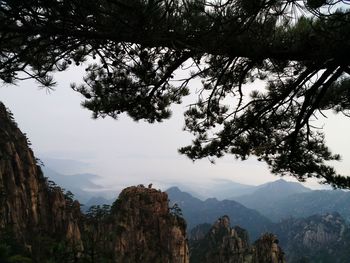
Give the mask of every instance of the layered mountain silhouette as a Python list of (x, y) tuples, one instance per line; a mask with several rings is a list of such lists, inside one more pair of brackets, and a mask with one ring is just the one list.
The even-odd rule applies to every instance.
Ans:
[(269, 219), (258, 212), (252, 209), (247, 208), (236, 201), (228, 200), (219, 201), (215, 198), (210, 198), (204, 201), (194, 197), (187, 193), (182, 191), (177, 187), (171, 187), (167, 191), (171, 204), (177, 204), (181, 209), (188, 226), (188, 231), (197, 225), (204, 223), (212, 223), (218, 218), (223, 215), (229, 216), (233, 225), (238, 225), (246, 229), (253, 240), (257, 238), (268, 229), (271, 223)]
[[(124, 189), (112, 206), (96, 207), (85, 214), (81, 213), (79, 202), (75, 201), (70, 193), (63, 190), (57, 183), (74, 192), (75, 186), (79, 191), (85, 188), (104, 189), (98, 185), (93, 183), (94, 175), (82, 174), (67, 176), (47, 170), (45, 176), (28, 145), (28, 140), (18, 128), (12, 117), (0, 102), (0, 122), (1, 126), (0, 147), (0, 236), (0, 262), (32, 262), (31, 258), (36, 262), (96, 262), (96, 257), (105, 262), (150, 262), (189, 263), (190, 252), (187, 245), (186, 220), (193, 241), (198, 242), (192, 249), (199, 249), (191, 255), (198, 255), (200, 262), (250, 262), (254, 263), (271, 262), (284, 262), (284, 256), (278, 244), (284, 246), (288, 263), (346, 263), (350, 258), (349, 197), (350, 193), (343, 191), (313, 191), (297, 183), (292, 183), (281, 180), (255, 187), (242, 187), (252, 192), (235, 197), (247, 206), (232, 200), (220, 201), (214, 197), (203, 201), (175, 187), (168, 189), (167, 194), (151, 187), (137, 186)], [(248, 235), (242, 227), (247, 229), (252, 239), (261, 238), (250, 247)], [(110, 200), (99, 198), (91, 198), (91, 204), (102, 203)], [(273, 217), (288, 218), (273, 224), (266, 216)], [(232, 184), (232, 196), (238, 192), (239, 185)], [(279, 239), (273, 234), (261, 235), (266, 232), (276, 233)], [(316, 214), (302, 219), (306, 214)], [(260, 213), (246, 206), (255, 207)], [(231, 189), (227, 186), (225, 196)]]
[[(94, 174), (88, 173), (66, 174), (61, 173), (54, 170), (47, 166), (42, 167), (43, 172), (48, 179), (53, 181), (65, 189), (71, 191), (79, 201), (86, 206), (89, 206), (97, 204), (99, 205), (106, 201), (111, 204), (117, 195), (115, 191), (106, 191), (104, 187), (98, 184), (94, 183), (94, 179), (98, 178), (99, 176)], [(107, 197), (112, 195), (115, 197), (111, 200)]]
[[(206, 220), (193, 221), (189, 220), (189, 226), (192, 227), (199, 223), (213, 223), (209, 219), (213, 220), (224, 214), (217, 214), (218, 210), (221, 211), (226, 211), (231, 208), (241, 210), (237, 208), (240, 204), (247, 208), (256, 210), (266, 219), (275, 222), (291, 217), (307, 217), (316, 214), (320, 214), (337, 212), (348, 221), (350, 221), (350, 192), (338, 190), (312, 190), (296, 182), (289, 182), (282, 179), (256, 186), (241, 184), (228, 180), (219, 179), (217, 182), (213, 183), (212, 187), (206, 186), (200, 186), (196, 190), (192, 185), (187, 186), (179, 183), (181, 190), (177, 187), (168, 188), (170, 195), (174, 198), (173, 202), (177, 202), (184, 211), (185, 216), (193, 207), (201, 209), (200, 214), (206, 216)], [(93, 182), (99, 176), (92, 174), (86, 173), (66, 175), (56, 171), (48, 167), (43, 167), (44, 174), (51, 180), (55, 181), (59, 185), (66, 189), (74, 193), (75, 197), (84, 205), (82, 210), (86, 211), (92, 205), (112, 204), (117, 192), (113, 192), (113, 196), (100, 185)], [(235, 217), (232, 217), (232, 221), (235, 225)], [(221, 210), (217, 208), (213, 209), (211, 207), (221, 207)], [(189, 212), (189, 215), (195, 214), (195, 212)], [(210, 210), (214, 213), (209, 216)], [(207, 196), (212, 196), (212, 198), (204, 198)], [(223, 200), (225, 198), (234, 202)], [(204, 211), (201, 207), (206, 207)]]
[(231, 198), (249, 208), (254, 209), (258, 211), (273, 221), (276, 222), (289, 217), (307, 217), (316, 214), (321, 214), (337, 212), (347, 220), (350, 220), (350, 192), (339, 190), (312, 190), (303, 186), (300, 183), (289, 182), (282, 179), (259, 186), (252, 194)]
[(218, 178), (205, 183), (203, 182), (199, 184), (194, 185), (181, 183), (182, 182), (176, 182), (172, 184), (178, 187), (184, 191), (199, 199), (204, 200), (211, 198), (217, 198), (218, 200), (231, 199), (238, 196), (247, 195), (253, 193), (259, 186), (238, 183), (227, 179)]

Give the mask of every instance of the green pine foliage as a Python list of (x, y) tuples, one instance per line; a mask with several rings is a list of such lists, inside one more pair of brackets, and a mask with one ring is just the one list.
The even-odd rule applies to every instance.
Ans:
[(30, 253), (29, 254), (22, 245), (14, 238), (14, 234), (10, 226), (5, 228), (1, 228), (0, 231), (0, 262), (5, 263), (32, 263), (33, 261), (31, 260)]
[[(213, 159), (228, 154), (243, 160), (253, 156), (267, 163), (273, 173), (291, 175), (302, 181), (309, 177), (320, 178), (335, 187), (350, 188), (350, 179), (338, 174), (327, 161), (340, 160), (340, 156), (332, 153), (326, 144), (322, 130), (311, 125), (316, 113), (329, 109), (349, 115), (349, 85), (350, 13), (334, 0), (281, 1), (241, 0), (208, 1), (202, 0), (52, 0), (16, 0), (0, 2), (0, 79), (5, 83), (14, 83), (27, 78), (35, 79), (41, 86), (51, 89), (55, 84), (54, 74), (75, 65), (83, 65), (87, 71), (82, 83), (72, 84), (72, 88), (84, 96), (83, 106), (92, 111), (94, 117), (117, 117), (124, 112), (135, 120), (143, 119), (149, 122), (159, 122), (171, 116), (170, 107), (191, 93), (197, 95), (197, 99), (190, 104), (185, 114), (185, 129), (194, 135), (193, 143), (180, 149), (181, 153), (194, 160), (207, 157)], [(244, 87), (249, 83), (255, 83), (260, 87), (252, 92)], [(177, 70), (186, 70), (181, 80), (175, 78)], [(197, 87), (192, 84), (193, 79), (200, 79), (203, 86)]]

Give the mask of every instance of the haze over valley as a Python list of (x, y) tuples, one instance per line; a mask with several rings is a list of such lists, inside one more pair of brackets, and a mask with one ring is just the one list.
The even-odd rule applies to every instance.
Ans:
[(0, 6), (0, 263), (350, 263), (350, 0), (291, 0), (285, 1), (231, 0), (3, 0)]

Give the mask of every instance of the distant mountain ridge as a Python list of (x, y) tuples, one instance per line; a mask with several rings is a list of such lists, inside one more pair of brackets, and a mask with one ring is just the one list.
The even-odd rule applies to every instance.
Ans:
[(209, 198), (216, 198), (219, 200), (229, 199), (233, 197), (249, 194), (256, 190), (257, 186), (238, 183), (227, 179), (222, 179), (218, 178), (220, 179), (213, 180), (206, 184), (198, 185), (193, 186), (180, 183), (174, 183), (174, 185), (178, 186), (184, 191), (191, 194), (192, 196), (202, 200), (205, 200)]
[(174, 182), (173, 185), (178, 187), (182, 190), (201, 200), (205, 200), (209, 198), (216, 198), (219, 200), (236, 200), (236, 198), (244, 196), (248, 196), (256, 192), (267, 190), (277, 191), (279, 188), (284, 190), (279, 192), (283, 195), (289, 194), (293, 194), (303, 192), (314, 191), (309, 188), (304, 186), (298, 182), (293, 182), (284, 180), (283, 178), (273, 181), (258, 185), (251, 185), (234, 182), (234, 181), (227, 179), (218, 178), (209, 182), (201, 182), (198, 184), (193, 185), (191, 184), (186, 184), (179, 182)]
[(212, 224), (217, 218), (223, 215), (229, 216), (234, 225), (238, 225), (248, 230), (250, 236), (254, 239), (258, 238), (263, 233), (268, 229), (271, 223), (269, 219), (252, 209), (247, 208), (236, 201), (228, 200), (219, 201), (215, 198), (210, 198), (204, 201), (194, 197), (187, 193), (182, 191), (177, 187), (171, 187), (167, 191), (169, 198), (171, 204), (177, 204), (181, 209), (188, 226), (188, 231), (199, 224), (206, 223)]
[[(282, 179), (256, 186), (237, 183), (226, 179), (219, 179), (211, 184), (212, 188), (208, 185), (199, 185), (197, 189), (190, 185), (178, 184), (183, 191), (183, 199), (186, 200), (186, 206), (193, 207), (201, 207), (205, 204), (208, 207), (218, 205), (220, 201), (226, 199), (233, 200), (243, 205), (247, 208), (253, 209), (273, 222), (278, 222), (283, 219), (291, 217), (307, 217), (313, 214), (339, 212), (346, 220), (350, 222), (350, 192), (335, 190), (312, 190), (299, 183), (286, 181)], [(107, 191), (102, 186), (93, 182), (99, 176), (87, 173), (79, 174), (65, 175), (47, 166), (43, 168), (44, 175), (66, 189), (71, 191), (80, 202), (84, 205), (82, 210), (86, 211), (93, 205), (111, 204), (118, 194), (117, 192)], [(61, 162), (54, 163), (55, 168), (58, 169)], [(215, 220), (212, 216), (205, 216)], [(213, 221), (205, 221), (211, 224)], [(236, 218), (232, 217), (233, 223)], [(177, 192), (181, 191), (177, 187)], [(226, 201), (225, 205), (230, 205)], [(222, 216), (221, 213), (216, 216)], [(73, 162), (76, 166), (81, 163), (76, 164)], [(184, 193), (188, 193), (186, 197)]]
[[(0, 211), (0, 262), (33, 262), (26, 255), (33, 256), (35, 262), (97, 262), (111, 262), (147, 262), (189, 263), (189, 253), (186, 235), (186, 224), (176, 206), (170, 207), (167, 194), (151, 187), (147, 188), (141, 185), (124, 189), (110, 209), (97, 209), (86, 215), (81, 214), (79, 202), (73, 200), (71, 195), (45, 178), (37, 161), (28, 145), (28, 140), (18, 128), (4, 108), (0, 103), (0, 157), (1, 155), (0, 170)], [(204, 234), (204, 238), (209, 237), (197, 255), (204, 254), (215, 257), (219, 254), (219, 260), (208, 260), (209, 263), (217, 262), (230, 263), (238, 261), (221, 261), (222, 255), (237, 256), (240, 263), (247, 255), (254, 263), (281, 262), (273, 259), (279, 258), (278, 243), (285, 244), (290, 263), (347, 263), (350, 257), (350, 226), (339, 213), (329, 213), (321, 215), (314, 215), (307, 218), (290, 218), (274, 224), (257, 212), (231, 200), (218, 201), (215, 197), (202, 201), (175, 187), (169, 189), (169, 198), (183, 208), (184, 216), (189, 218), (193, 224), (199, 220), (211, 221), (218, 214), (223, 215), (210, 231), (209, 235)], [(308, 207), (300, 203), (300, 208), (311, 211), (320, 204), (324, 204), (319, 209), (339, 209), (343, 205), (343, 214), (349, 210), (348, 199), (350, 193), (342, 191), (313, 191), (280, 180), (260, 187), (250, 195), (265, 196), (277, 204), (284, 200), (296, 200), (295, 196), (300, 197), (301, 202), (307, 201)], [(231, 228), (228, 216), (232, 217), (234, 223), (248, 227), (253, 236), (269, 230), (281, 236), (279, 241), (273, 235), (267, 235), (255, 243), (254, 255), (248, 255), (243, 252), (249, 248), (247, 235), (244, 229), (237, 227)], [(18, 246), (11, 241), (17, 241), (23, 248), (24, 257), (16, 253), (12, 256), (11, 246)], [(196, 228), (195, 235), (199, 238), (209, 228), (203, 224), (202, 229)], [(69, 178), (71, 183), (79, 181), (78, 176)], [(319, 194), (319, 198), (312, 203), (309, 198)], [(290, 202), (284, 204), (290, 211), (292, 207)], [(93, 202), (104, 202), (105, 200), (98, 198)], [(279, 199), (284, 194), (285, 198)]]
[(309, 188), (308, 188), (297, 182), (293, 182), (287, 181), (283, 179), (278, 179), (278, 180), (270, 182), (257, 186), (254, 192), (255, 194), (258, 193), (265, 191), (271, 191), (275, 194), (279, 194), (279, 196), (284, 195), (288, 195), (297, 193), (308, 192), (313, 191)]
[(303, 193), (311, 192), (312, 190), (298, 183), (292, 182), (288, 182), (282, 179), (276, 181), (267, 183), (259, 186), (253, 192), (248, 195), (244, 195), (236, 197), (231, 198), (231, 200), (234, 200), (242, 204), (247, 207), (254, 209), (267, 216), (270, 216), (271, 211), (276, 210), (276, 203), (280, 200), (284, 200), (292, 195)]
[[(93, 182), (93, 178), (94, 179), (98, 178), (98, 175), (93, 174), (89, 173), (84, 173), (68, 175), (62, 174), (50, 168), (51, 167), (44, 166), (42, 168), (44, 175), (65, 189), (70, 191), (74, 194), (75, 198), (79, 200), (79, 202), (85, 204), (91, 200), (91, 198), (98, 198), (100, 197), (109, 200), (107, 197), (112, 195), (116, 197), (118, 194), (111, 191), (106, 191), (103, 186), (97, 184)], [(85, 189), (91, 190), (89, 191)]]
[(281, 199), (276, 201), (274, 205), (274, 209), (267, 211), (269, 214), (269, 218), (275, 221), (278, 221), (289, 216), (299, 217), (298, 218), (310, 216), (314, 214), (323, 214), (327, 213), (338, 212), (346, 221), (350, 222), (350, 192), (343, 191), (339, 190), (314, 190), (314, 191), (302, 193), (291, 195), (287, 198)]
[(307, 217), (316, 214), (320, 214), (336, 212), (340, 213), (346, 220), (350, 221), (350, 192), (347, 192), (339, 190), (312, 190), (303, 186), (299, 183), (293, 182), (288, 182), (282, 179), (259, 186), (252, 194), (231, 198), (249, 208), (257, 210), (271, 220), (276, 222), (289, 217)]

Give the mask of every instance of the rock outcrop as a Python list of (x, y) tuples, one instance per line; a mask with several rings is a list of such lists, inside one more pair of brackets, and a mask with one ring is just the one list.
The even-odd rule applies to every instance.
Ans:
[(189, 234), (189, 240), (196, 241), (198, 241), (204, 238), (207, 233), (208, 233), (212, 226), (213, 225), (211, 225), (207, 223), (203, 223), (205, 224), (200, 224), (193, 228), (191, 230)]
[[(168, 197), (166, 193), (153, 189), (150, 184), (148, 189), (142, 186), (125, 188), (110, 210), (97, 208), (90, 216), (81, 214), (79, 202), (73, 200), (71, 193), (65, 192), (53, 182), (45, 178), (29, 146), (29, 141), (19, 129), (4, 105), (0, 103), (0, 238), (1, 242), (9, 236), (25, 249), (18, 252), (26, 254), (36, 262), (104, 262), (133, 263), (137, 262), (168, 263), (189, 263), (189, 255), (186, 234), (186, 224), (184, 220), (179, 214), (179, 208), (169, 209), (168, 204)], [(0, 250), (0, 262), (2, 256)]]
[(254, 243), (252, 251), (253, 251), (253, 256), (252, 263), (285, 263), (286, 261), (284, 253), (281, 248), (278, 244), (279, 242), (277, 238), (274, 234), (268, 233), (267, 233), (262, 236)]
[(276, 224), (275, 229), (280, 239), (280, 242), (286, 252), (288, 263), (307, 262), (313, 263), (321, 262), (328, 263), (343, 262), (347, 262), (346, 258), (349, 258), (350, 254), (349, 248), (350, 242), (350, 230), (347, 222), (337, 213), (329, 213), (322, 215), (316, 215), (306, 218), (292, 218), (282, 221), (278, 224)]
[(223, 216), (216, 221), (204, 238), (195, 240), (191, 240), (191, 263), (210, 263), (214, 262), (227, 263), (285, 263), (284, 254), (281, 248), (277, 244), (277, 240), (275, 236), (271, 234), (265, 234), (251, 246), (250, 245), (247, 231), (237, 226), (231, 229), (230, 220), (228, 216)]
[(31, 150), (28, 145), (29, 143), (26, 137), (19, 129), (13, 119), (11, 114), (6, 109), (4, 105), (0, 102), (0, 214), (0, 229), (10, 229), (20, 243), (24, 244), (30, 250), (34, 250), (41, 244), (35, 244), (41, 236), (49, 236), (58, 239), (64, 239), (73, 243), (77, 246), (81, 246), (80, 233), (78, 222), (80, 215), (79, 203), (67, 198), (59, 187), (49, 182), (43, 175)]
[(152, 188), (146, 188), (142, 186), (136, 187), (129, 187), (123, 190), (112, 207), (111, 215), (112, 217), (111, 229), (116, 229), (116, 234), (112, 239), (113, 248), (116, 258), (115, 262), (128, 262), (132, 263), (136, 262), (169, 263), (189, 263), (189, 255), (186, 234), (186, 224), (183, 218), (176, 214), (177, 211), (172, 211), (168, 206), (168, 194)]
[(235, 223), (248, 231), (251, 238), (255, 240), (260, 237), (260, 235), (268, 230), (271, 224), (269, 220), (258, 212), (252, 209), (249, 209), (237, 202), (232, 200), (224, 200), (220, 201), (215, 198), (210, 198), (204, 201), (194, 197), (176, 187), (172, 187), (167, 190), (171, 203), (176, 204), (180, 207), (189, 229), (191, 229), (203, 223), (211, 223), (221, 216), (226, 215), (230, 217)]

